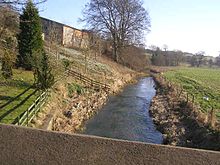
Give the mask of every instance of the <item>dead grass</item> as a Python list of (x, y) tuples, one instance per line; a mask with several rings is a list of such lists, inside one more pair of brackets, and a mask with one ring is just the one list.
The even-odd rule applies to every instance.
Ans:
[[(98, 112), (106, 101), (108, 96), (106, 92), (102, 91), (96, 91), (90, 88), (81, 82), (76, 80), (72, 77), (64, 77), (55, 85), (52, 91), (51, 98), (48, 103), (43, 110), (34, 121), (34, 126), (38, 128), (45, 128), (45, 121), (47, 121), (48, 116), (52, 116), (51, 120), (53, 120), (52, 129), (57, 131), (73, 133), (83, 129), (84, 122), (90, 118)], [(120, 90), (125, 84), (134, 79), (137, 74), (136, 72), (123, 66), (118, 64), (111, 60), (106, 57), (100, 56), (95, 59), (92, 55), (88, 55), (85, 65), (85, 56), (84, 52), (66, 48), (60, 48), (59, 51), (62, 55), (61, 54), (61, 58), (67, 58), (71, 63), (70, 68), (94, 80), (102, 82), (110, 85), (112, 90), (111, 92), (116, 92)], [(79, 95), (76, 91), (70, 98), (68, 95), (68, 83), (72, 84), (73, 83), (78, 84), (85, 89), (85, 92)], [(71, 112), (71, 118), (65, 115), (67, 111)], [(54, 63), (54, 67), (59, 64)], [(84, 67), (87, 66), (87, 69)]]

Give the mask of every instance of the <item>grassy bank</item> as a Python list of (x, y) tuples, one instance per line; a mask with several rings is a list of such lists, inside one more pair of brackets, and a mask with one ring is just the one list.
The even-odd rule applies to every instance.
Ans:
[(210, 127), (211, 121), (209, 117), (206, 119), (207, 115), (201, 112), (195, 105), (190, 102), (187, 102), (185, 97), (179, 97), (179, 91), (176, 90), (178, 86), (174, 85), (170, 85), (170, 82), (165, 80), (161, 74), (153, 74), (154, 78), (157, 83), (157, 95), (153, 99), (151, 104), (150, 111), (153, 120), (156, 125), (157, 129), (163, 134), (164, 140), (164, 144), (194, 148), (206, 149), (219, 151), (220, 147), (220, 133), (218, 130), (219, 126), (216, 122), (214, 129)]
[(32, 85), (34, 81), (33, 73), (29, 71), (19, 70), (20, 69), (15, 69), (14, 68), (13, 73), (14, 74), (12, 79), (5, 80), (0, 73), (0, 117), (1, 123), (8, 123), (6, 124), (12, 123), (14, 119), (24, 112), (32, 104), (39, 94), (32, 86)]
[(164, 73), (165, 77), (172, 82), (179, 84), (188, 92), (194, 95), (195, 97), (195, 101), (201, 106), (201, 110), (206, 113), (206, 112), (210, 111), (212, 106), (216, 111), (217, 118), (220, 119), (220, 69), (213, 69), (193, 68), (180, 68), (182, 69), (177, 69), (169, 71)]

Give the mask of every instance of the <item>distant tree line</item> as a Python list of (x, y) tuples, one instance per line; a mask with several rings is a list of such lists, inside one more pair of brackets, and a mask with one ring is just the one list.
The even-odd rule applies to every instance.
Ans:
[(220, 67), (220, 56), (215, 58), (211, 57), (205, 56), (205, 52), (201, 51), (187, 58), (186, 62), (187, 62), (193, 67), (199, 67), (206, 66), (211, 68), (215, 66)]
[(179, 66), (184, 60), (183, 52), (179, 51), (180, 50), (174, 51), (168, 51), (166, 47), (164, 50), (162, 50), (158, 47), (153, 46), (152, 45), (151, 50), (146, 51), (152, 55), (151, 60), (152, 65), (161, 66)]
[(178, 66), (182, 64), (186, 64), (191, 66), (194, 67), (200, 67), (204, 66), (211, 67), (215, 66), (220, 67), (220, 56), (215, 58), (206, 56), (204, 51), (201, 51), (195, 54), (188, 53), (177, 50), (175, 51), (168, 51), (168, 47), (165, 45), (163, 50), (158, 47), (154, 46), (150, 46), (150, 49), (146, 49), (146, 52), (150, 54), (151, 54), (151, 64), (157, 66)]

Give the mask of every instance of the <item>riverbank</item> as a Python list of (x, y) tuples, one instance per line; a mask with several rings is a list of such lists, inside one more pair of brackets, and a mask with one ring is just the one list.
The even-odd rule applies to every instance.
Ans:
[(152, 74), (157, 84), (157, 95), (153, 99), (151, 105), (150, 112), (152, 116), (154, 122), (157, 126), (157, 129), (163, 134), (164, 140), (164, 144), (187, 147), (207, 149), (220, 151), (220, 132), (212, 130), (207, 126), (204, 125), (201, 121), (201, 116), (193, 109), (191, 104), (185, 104), (184, 101), (181, 101), (176, 94), (175, 87), (171, 86), (165, 82), (163, 78), (157, 74)]
[(55, 131), (74, 133), (80, 132), (84, 129), (84, 125), (86, 121), (87, 121), (99, 112), (99, 111), (102, 107), (107, 102), (109, 95), (116, 94), (125, 86), (129, 83), (133, 82), (136, 76), (136, 74), (132, 74), (132, 76), (124, 76), (121, 81), (116, 81), (115, 83), (111, 85), (111, 90), (108, 92), (101, 90), (102, 91), (98, 91), (91, 89), (86, 89), (84, 90), (86, 91), (79, 95), (76, 92), (72, 98), (67, 100), (65, 98), (66, 102), (65, 105), (59, 110), (53, 120), (52, 128), (51, 129)]
[[(98, 90), (93, 88), (74, 78), (70, 76), (66, 76), (55, 85), (52, 90), (50, 99), (44, 108), (32, 122), (32, 127), (63, 132), (72, 133), (80, 132), (84, 128), (84, 123), (96, 114), (107, 101), (109, 95), (116, 94), (120, 92), (123, 87), (130, 83), (134, 83), (137, 77), (143, 76), (144, 75), (114, 62), (107, 58), (103, 57), (98, 57), (94, 60), (92, 56), (87, 62), (88, 63), (86, 72), (84, 67), (84, 56), (80, 57), (79, 53), (73, 60), (71, 68), (76, 71), (96, 81), (99, 81), (107, 84), (111, 87), (110, 91)], [(72, 52), (74, 50), (69, 50), (65, 52)]]

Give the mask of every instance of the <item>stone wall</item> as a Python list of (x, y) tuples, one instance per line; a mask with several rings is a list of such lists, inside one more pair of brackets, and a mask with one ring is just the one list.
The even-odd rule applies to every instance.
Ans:
[(89, 43), (89, 34), (86, 32), (82, 30), (75, 29), (71, 27), (67, 26), (63, 26), (63, 45), (66, 47), (71, 47), (84, 48), (88, 47)]
[(50, 43), (55, 43), (61, 45), (63, 45), (63, 24), (44, 18), (41, 18), (42, 28), (44, 39), (45, 40), (49, 42)]
[(42, 27), (44, 39), (50, 43), (55, 43), (66, 47), (79, 48), (84, 48), (88, 47), (90, 41), (89, 38), (89, 32), (88, 32), (84, 30), (80, 30), (63, 24), (50, 20), (45, 18), (41, 18), (42, 23)]
[(76, 41), (75, 40), (74, 33), (75, 35), (75, 29), (71, 28), (67, 26), (64, 26), (63, 29), (63, 45), (66, 47), (73, 47)]
[(6, 125), (0, 125), (0, 160), (1, 164), (54, 164), (71, 164), (82, 165), (86, 164), (93, 165), (131, 165), (144, 164), (173, 165), (180, 165), (178, 164), (187, 165), (217, 165), (220, 161), (220, 152), (207, 151), (166, 146), (124, 141), (102, 138), (88, 136), (64, 134), (54, 132), (50, 132), (19, 127)]

